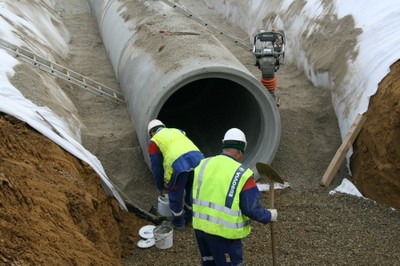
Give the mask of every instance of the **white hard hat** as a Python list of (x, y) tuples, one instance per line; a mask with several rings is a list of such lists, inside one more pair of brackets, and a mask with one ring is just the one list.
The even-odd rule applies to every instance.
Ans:
[(148, 125), (148, 132), (150, 136), (150, 132), (155, 128), (158, 127), (162, 126), (160, 127), (165, 127), (165, 126), (161, 121), (157, 119), (154, 119), (150, 121)]
[(236, 128), (231, 128), (226, 132), (224, 137), (222, 141), (223, 145), (223, 148), (229, 148), (227, 147), (239, 149), (243, 151), (246, 149), (247, 143), (245, 135), (240, 129)]

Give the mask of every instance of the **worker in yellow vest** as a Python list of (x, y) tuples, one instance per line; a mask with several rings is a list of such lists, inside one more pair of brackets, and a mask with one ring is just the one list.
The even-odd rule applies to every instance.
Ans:
[(151, 169), (156, 186), (160, 193), (166, 189), (169, 200), (169, 205), (172, 215), (172, 225), (177, 229), (185, 229), (185, 224), (192, 223), (192, 209), (191, 192), (193, 180), (194, 169), (204, 157), (197, 147), (186, 135), (184, 131), (173, 128), (167, 128), (159, 119), (154, 119), (149, 122), (148, 127), (148, 133), (151, 138), (148, 147), (148, 152), (150, 157)]
[(242, 239), (251, 233), (250, 219), (266, 224), (277, 219), (277, 209), (264, 209), (259, 201), (260, 193), (254, 179), (253, 171), (240, 163), (247, 145), (245, 134), (240, 129), (232, 128), (227, 131), (222, 142), (222, 153), (213, 157), (203, 159), (195, 169), (193, 188), (192, 192), (193, 198), (193, 226), (203, 265), (243, 265)]

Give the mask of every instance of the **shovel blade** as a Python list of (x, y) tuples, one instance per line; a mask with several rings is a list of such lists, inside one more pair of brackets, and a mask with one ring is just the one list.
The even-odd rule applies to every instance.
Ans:
[(264, 163), (258, 162), (256, 164), (257, 171), (259, 172), (260, 176), (264, 176), (266, 178), (271, 182), (276, 182), (282, 184), (284, 184), (284, 182), (280, 175), (277, 173), (275, 169), (274, 169), (269, 165)]

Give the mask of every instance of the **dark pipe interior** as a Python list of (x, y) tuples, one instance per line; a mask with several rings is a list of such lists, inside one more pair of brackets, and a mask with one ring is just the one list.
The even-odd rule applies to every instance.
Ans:
[(221, 142), (225, 133), (229, 128), (236, 127), (242, 130), (246, 135), (248, 146), (245, 154), (244, 161), (246, 158), (246, 154), (250, 154), (256, 147), (256, 143), (251, 141), (259, 139), (261, 123), (261, 113), (256, 100), (252, 94), (244, 87), (230, 80), (218, 78), (207, 78), (194, 81), (177, 90), (172, 96), (167, 99), (158, 116), (160, 120), (164, 122), (167, 127), (174, 127), (184, 130), (189, 138), (196, 144), (206, 157), (215, 155), (221, 153)]

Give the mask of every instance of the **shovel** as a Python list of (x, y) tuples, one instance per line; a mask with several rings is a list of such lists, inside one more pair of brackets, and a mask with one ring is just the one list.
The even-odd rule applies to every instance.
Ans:
[[(259, 171), (260, 177), (265, 177), (269, 182), (269, 207), (270, 209), (274, 209), (274, 184), (275, 182), (279, 183), (284, 184), (284, 182), (280, 175), (270, 166), (268, 164), (264, 164), (264, 163), (259, 162), (255, 164), (257, 165), (256, 166), (258, 173)], [(270, 221), (271, 235), (272, 253), (273, 261), (273, 265), (275, 266), (276, 264), (276, 260), (275, 227), (275, 222)]]

